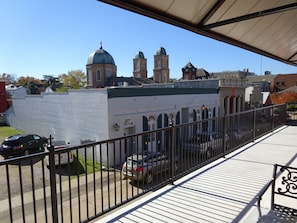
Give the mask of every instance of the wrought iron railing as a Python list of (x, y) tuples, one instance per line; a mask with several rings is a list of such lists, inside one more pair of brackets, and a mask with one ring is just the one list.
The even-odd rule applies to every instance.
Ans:
[[(54, 150), (50, 139), (49, 151), (0, 161), (1, 188), (0, 199), (0, 219), (5, 222), (87, 222), (105, 214), (114, 209), (146, 193), (168, 184), (172, 184), (175, 180), (223, 156), (287, 123), (286, 105), (279, 105), (198, 121), (169, 127), (124, 137), (97, 142), (92, 142), (59, 150)], [(60, 158), (62, 154), (67, 154), (68, 164), (60, 165)], [(149, 161), (146, 155), (151, 152), (160, 152), (159, 157), (151, 157)], [(141, 154), (133, 161), (130, 157), (134, 154)], [(74, 158), (70, 164), (72, 154)], [(58, 158), (58, 164), (54, 162)], [(123, 170), (127, 175), (122, 174)], [(147, 158), (145, 162), (141, 161)]]
[(294, 103), (288, 103), (287, 106), (287, 119), (290, 121), (296, 121), (297, 119), (297, 104), (296, 102)]

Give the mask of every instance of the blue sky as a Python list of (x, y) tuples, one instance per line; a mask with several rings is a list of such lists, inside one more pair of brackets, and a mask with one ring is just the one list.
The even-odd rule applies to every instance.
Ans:
[(142, 51), (147, 59), (148, 77), (153, 76), (153, 59), (157, 49), (161, 46), (165, 48), (169, 58), (170, 77), (179, 79), (182, 75), (181, 68), (189, 61), (198, 68), (203, 68), (209, 72), (231, 71), (247, 69), (259, 75), (268, 69), (272, 74), (287, 73), (297, 73), (297, 67), (288, 65), (230, 45), (198, 35), (186, 30), (103, 3), (93, 0), (25, 0), (1, 0), (0, 5), (1, 10), (0, 19), (1, 34), (0, 39), (0, 74), (5, 73), (11, 74), (16, 78), (23, 76), (31, 76), (42, 79), (43, 75), (57, 76), (72, 70), (81, 70), (85, 72), (85, 68), (89, 54), (97, 50), (102, 42), (103, 48), (112, 55), (117, 66), (117, 76), (131, 77), (133, 70), (133, 59), (137, 51)]

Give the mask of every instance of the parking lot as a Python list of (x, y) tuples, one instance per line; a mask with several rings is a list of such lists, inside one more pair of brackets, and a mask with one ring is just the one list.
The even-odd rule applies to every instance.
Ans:
[[(39, 216), (44, 216), (44, 188), (46, 192), (47, 212), (51, 213), (50, 186), (50, 172), (46, 165), (45, 157), (42, 159), (32, 159), (33, 164), (31, 169), (31, 164), (27, 161), (19, 163), (13, 163), (6, 166), (4, 165), (0, 166), (0, 174), (1, 180), (0, 185), (2, 189), (0, 192), (0, 218), (6, 222), (10, 221), (8, 197), (8, 190), (6, 170), (7, 169), (9, 173), (9, 184), (12, 201), (13, 220), (22, 221), (22, 202), (24, 202), (26, 219), (34, 221), (34, 212)], [(58, 206), (65, 216), (69, 215), (74, 209), (78, 209), (79, 205), (77, 203), (78, 199), (85, 206), (93, 205), (93, 200), (85, 200), (86, 194), (91, 194), (96, 193), (97, 199), (100, 199), (103, 190), (105, 195), (109, 191), (118, 191), (115, 193), (110, 193), (109, 199), (98, 205), (102, 208), (101, 205), (105, 208), (110, 205), (110, 202), (119, 202), (122, 196), (126, 196), (131, 197), (133, 193), (142, 191), (142, 185), (136, 184), (122, 178), (121, 177), (121, 171), (112, 169), (97, 172), (93, 174), (80, 174), (79, 177), (69, 174), (67, 166), (56, 167), (57, 196), (63, 196), (63, 206), (60, 206), (60, 199), (58, 202)], [(34, 191), (36, 210), (34, 211), (34, 205), (32, 199), (32, 194), (33, 188)], [(85, 210), (81, 210), (81, 218), (87, 218)], [(32, 186), (32, 170), (34, 177), (34, 188)], [(68, 208), (70, 200), (71, 202), (72, 210)], [(76, 211), (74, 215), (78, 215), (78, 211)], [(69, 182), (71, 185), (71, 189), (69, 189)], [(1, 156), (0, 161), (4, 160)], [(45, 188), (42, 187), (45, 182)], [(79, 216), (75, 216), (74, 218), (79, 218)], [(51, 218), (51, 214), (49, 214), (49, 218)]]
[[(33, 169), (31, 167), (29, 160), (25, 160), (21, 162), (16, 162), (6, 166), (1, 164), (0, 169), (0, 179), (1, 177), (0, 186), (1, 187), (0, 194), (0, 199), (8, 199), (8, 190), (7, 179), (9, 179), (10, 185), (10, 191), (12, 196), (20, 194), (22, 189), (24, 193), (32, 190), (32, 170), (34, 177), (34, 184), (36, 189), (43, 187), (44, 182), (48, 187), (49, 183), (49, 172), (44, 162), (43, 164), (42, 160), (35, 158), (37, 159), (32, 159)], [(45, 171), (43, 175), (43, 167)], [(3, 157), (1, 157), (0, 160), (3, 160)], [(7, 172), (8, 174), (9, 177), (7, 177)]]

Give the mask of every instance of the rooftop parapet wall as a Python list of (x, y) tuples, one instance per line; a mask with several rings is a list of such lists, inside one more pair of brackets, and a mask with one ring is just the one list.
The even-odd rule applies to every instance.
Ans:
[(175, 82), (174, 85), (175, 88), (212, 88), (216, 89), (222, 87), (228, 87), (232, 86), (237, 87), (246, 87), (246, 81), (241, 79), (231, 79), (227, 78), (225, 79), (215, 79), (195, 80), (191, 80)]
[(219, 85), (221, 87), (232, 87), (230, 86), (236, 87), (240, 87), (245, 88), (247, 85), (246, 80), (238, 79), (220, 79), (219, 82), (220, 80)]
[(209, 88), (218, 89), (219, 85), (219, 80), (217, 79), (206, 79), (204, 80), (193, 80), (179, 81), (174, 83), (174, 87), (177, 88)]
[(204, 94), (218, 94), (218, 88), (196, 88), (186, 87), (184, 88), (110, 88), (106, 91), (108, 91), (108, 98), (123, 97), (131, 97), (152, 96), (162, 96), (169, 95), (173, 96), (178, 95), (183, 95)]

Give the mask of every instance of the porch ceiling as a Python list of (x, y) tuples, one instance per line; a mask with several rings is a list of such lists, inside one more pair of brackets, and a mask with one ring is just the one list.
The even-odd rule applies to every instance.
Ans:
[(231, 0), (167, 0), (103, 0), (98, 0), (112, 5), (156, 19), (191, 31), (198, 34), (234, 45), (291, 65), (297, 66), (297, 1), (295, 0)]

